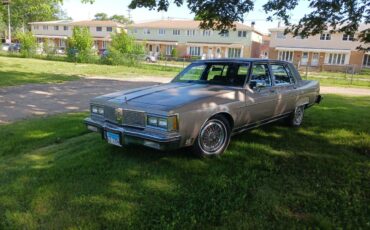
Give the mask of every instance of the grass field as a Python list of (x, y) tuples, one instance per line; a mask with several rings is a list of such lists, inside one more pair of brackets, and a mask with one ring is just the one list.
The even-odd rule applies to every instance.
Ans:
[[(0, 87), (18, 85), (32, 83), (55, 83), (73, 80), (77, 80), (82, 76), (92, 76), (122, 78), (127, 78), (147, 76), (174, 77), (183, 67), (172, 67), (170, 62), (167, 66), (163, 66), (163, 62), (158, 64), (142, 64), (130, 67), (126, 66), (115, 66), (91, 64), (80, 64), (58, 61), (50, 61), (34, 59), (29, 59), (10, 57), (0, 57)], [(321, 85), (330, 86), (361, 87), (370, 88), (370, 70), (364, 70), (361, 74), (351, 75), (338, 72), (333, 73), (329, 72), (318, 72), (320, 73), (310, 72), (307, 79), (319, 80)], [(304, 73), (301, 73), (303, 78), (306, 78)]]
[(268, 229), (272, 228), (291, 229), (315, 228), (326, 229), (340, 228), (349, 229), (370, 229), (370, 182), (370, 98), (327, 95), (323, 103), (307, 110), (303, 126), (297, 130), (277, 123), (234, 137), (227, 151), (221, 158), (199, 159), (193, 157), (185, 150), (164, 153), (132, 145), (123, 149), (106, 144), (96, 133), (88, 133), (82, 123), (85, 113), (53, 116), (45, 119), (34, 119), (1, 126), (0, 133), (0, 229), (200, 229), (211, 228), (244, 229)]
[(32, 83), (54, 83), (80, 79), (78, 78), (81, 76), (103, 76), (129, 78), (131, 77), (152, 76), (173, 77), (182, 69), (177, 67), (172, 67), (156, 66), (144, 64), (135, 67), (121, 66), (115, 66), (91, 64), (79, 64), (57, 61), (50, 61), (34, 59), (30, 59), (10, 57), (0, 57), (0, 86), (8, 86)]

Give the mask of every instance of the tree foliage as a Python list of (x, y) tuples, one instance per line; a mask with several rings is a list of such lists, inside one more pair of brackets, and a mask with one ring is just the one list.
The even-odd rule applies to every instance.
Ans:
[(102, 21), (103, 20), (108, 20), (109, 19), (107, 14), (105, 13), (96, 13), (94, 16), (94, 20)]
[[(267, 20), (282, 20), (288, 28), (285, 32), (291, 32), (295, 35), (300, 35), (304, 37), (315, 35), (328, 30), (332, 33), (339, 32), (343, 32), (349, 34), (353, 34), (357, 32), (361, 23), (370, 24), (370, 5), (369, 0), (309, 0), (309, 8), (306, 13), (294, 26), (291, 22), (291, 14), (301, 0), (267, 0), (263, 7), (264, 11), (269, 15)], [(202, 1), (198, 0), (174, 0), (173, 4), (180, 6), (186, 3), (192, 14), (196, 14), (196, 18), (202, 20), (201, 28), (206, 29), (228, 30), (234, 28), (234, 22), (237, 21), (243, 22), (244, 15), (254, 9), (254, 0), (206, 0)], [(170, 5), (170, 0), (132, 0), (129, 7), (133, 9), (140, 8), (147, 8), (151, 10), (167, 11)], [(358, 39), (365, 44), (362, 48), (369, 49), (368, 43), (370, 43), (370, 29), (361, 30)], [(94, 2), (94, 0), (81, 0), (84, 2)]]
[[(13, 31), (15, 31), (22, 27), (25, 28), (27, 27), (29, 22), (53, 20), (58, 19), (60, 15), (64, 15), (60, 5), (64, 0), (12, 0), (10, 4), (11, 12), (11, 24)], [(8, 23), (7, 10), (7, 6), (0, 5), (0, 15), (3, 15), (0, 18), (7, 25)]]
[(36, 53), (36, 49), (37, 45), (36, 39), (31, 32), (18, 32), (16, 35), (16, 36), (19, 41), (21, 45), (20, 52), (23, 57), (31, 57)]
[(84, 27), (74, 27), (73, 30), (72, 36), (68, 38), (67, 44), (68, 46), (67, 54), (69, 59), (74, 61), (81, 62), (89, 62), (93, 55), (93, 50), (92, 52), (93, 45), (93, 41), (92, 37), (88, 28)]
[(107, 64), (112, 64), (116, 65), (121, 64), (135, 64), (142, 58), (145, 51), (144, 46), (140, 44), (136, 43), (134, 37), (131, 36), (124, 32), (121, 33), (112, 35), (112, 40), (110, 45), (108, 48), (108, 54), (105, 60)]
[(123, 15), (116, 15), (116, 14), (110, 17), (105, 13), (98, 13), (94, 15), (94, 20), (100, 20), (98, 21), (106, 20), (110, 20), (123, 24), (132, 24), (133, 22), (129, 19), (127, 18)]

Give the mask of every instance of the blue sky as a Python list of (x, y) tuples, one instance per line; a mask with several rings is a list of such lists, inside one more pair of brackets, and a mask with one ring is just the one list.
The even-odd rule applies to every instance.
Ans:
[[(118, 14), (127, 16), (128, 14), (127, 10), (130, 0), (95, 0), (95, 4), (82, 4), (80, 0), (64, 0), (63, 9), (66, 10), (67, 14), (75, 20), (81, 20), (92, 19), (96, 12), (104, 12), (109, 15)], [(190, 12), (186, 6), (186, 4), (181, 7), (176, 7), (173, 3), (167, 12), (163, 12), (151, 11), (147, 9), (136, 9), (131, 11), (132, 19), (136, 22), (148, 21), (165, 18), (191, 19), (195, 17)], [(267, 15), (262, 11), (262, 5), (267, 1), (255, 1), (255, 9), (245, 16), (245, 24), (250, 24), (252, 20), (256, 22), (256, 28), (262, 32), (268, 33), (268, 28), (277, 27), (278, 22), (267, 22), (266, 19)], [(295, 10), (292, 14), (293, 21), (295, 21), (305, 14), (308, 10), (308, 1), (301, 1), (300, 5)]]

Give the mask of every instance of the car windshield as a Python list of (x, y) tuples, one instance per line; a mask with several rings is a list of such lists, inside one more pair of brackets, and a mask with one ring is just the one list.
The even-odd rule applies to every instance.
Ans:
[(233, 86), (243, 86), (248, 73), (249, 67), (249, 63), (194, 63), (190, 65), (181, 72), (172, 82), (182, 82), (206, 84), (226, 85)]

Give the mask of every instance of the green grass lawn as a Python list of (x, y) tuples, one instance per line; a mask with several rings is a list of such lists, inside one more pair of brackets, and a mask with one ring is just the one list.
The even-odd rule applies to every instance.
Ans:
[(360, 73), (352, 75), (352, 74), (340, 72), (325, 72), (327, 71), (319, 72), (309, 72), (307, 76), (307, 78), (304, 70), (300, 72), (303, 79), (316, 80), (320, 81), (320, 84), (326, 86), (334, 86), (353, 87), (366, 88), (370, 88), (370, 70), (368, 69), (363, 69)]
[(51, 61), (32, 59), (9, 57), (0, 57), (0, 86), (9, 86), (33, 83), (55, 83), (79, 79), (80, 76), (103, 76), (128, 78), (132, 77), (153, 76), (174, 77), (181, 69), (176, 67), (168, 67), (142, 64), (138, 66), (129, 67), (127, 66), (115, 66), (91, 64), (79, 64), (57, 61)]
[(97, 133), (88, 133), (82, 123), (85, 114), (69, 114), (22, 121), (0, 127), (0, 229), (149, 229), (196, 229), (213, 228), (246, 229), (293, 228), (302, 229), (308, 227), (326, 229), (338, 228), (351, 229), (370, 229), (370, 124), (370, 98), (327, 95), (323, 103), (307, 110), (303, 126), (296, 129), (277, 123), (234, 137), (227, 151), (221, 158), (196, 159), (185, 150), (164, 153), (136, 146), (130, 146), (123, 149), (106, 144)]

